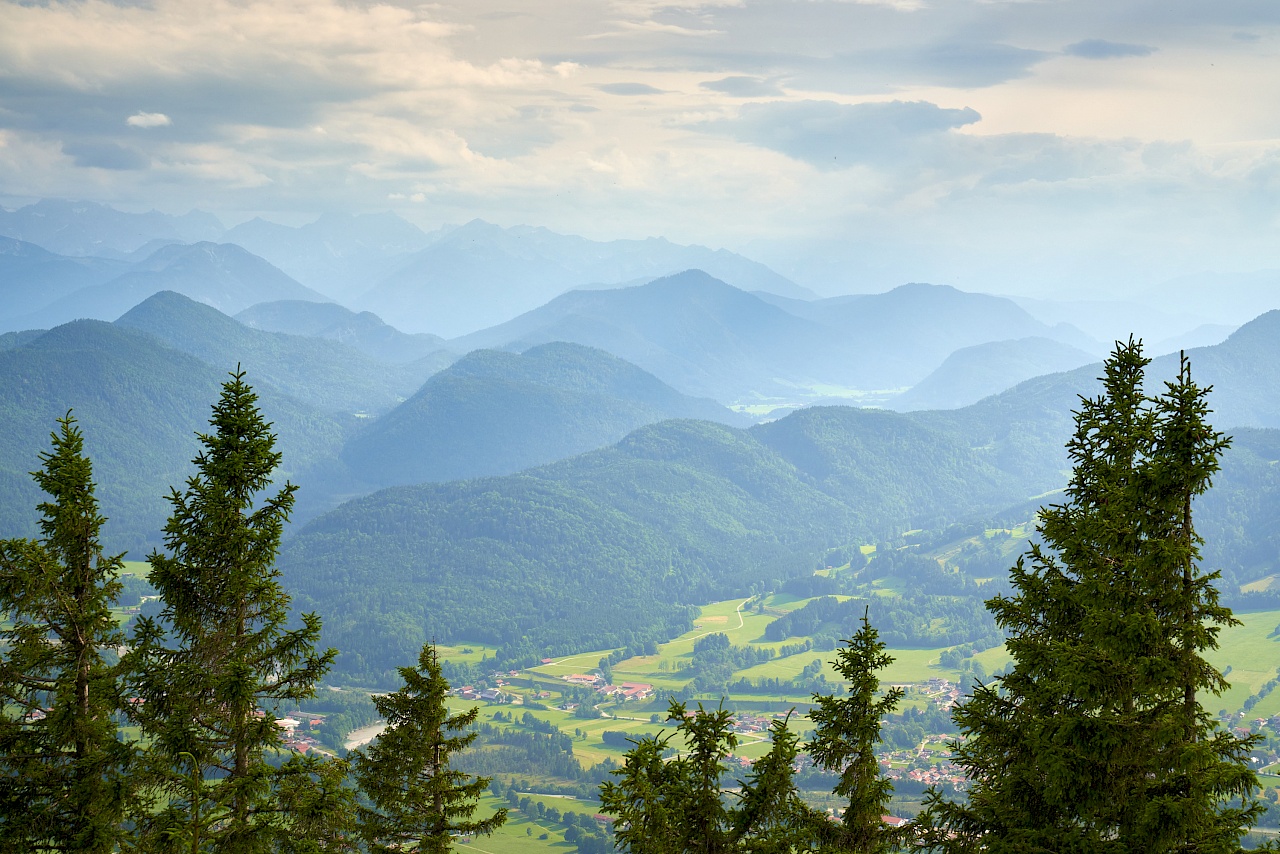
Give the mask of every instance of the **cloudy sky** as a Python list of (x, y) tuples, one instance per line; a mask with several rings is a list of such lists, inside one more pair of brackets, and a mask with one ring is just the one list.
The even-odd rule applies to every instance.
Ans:
[(0, 202), (11, 207), (36, 197), (86, 198), (132, 209), (213, 210), (230, 224), (257, 213), (296, 225), (324, 211), (395, 211), (425, 227), (479, 217), (505, 225), (532, 224), (601, 239), (658, 235), (744, 251), (821, 292), (874, 290), (915, 279), (1012, 294), (1108, 293), (1197, 272), (1280, 268), (1280, 4), (1271, 0), (487, 0), (379, 4), (323, 0), (0, 2)]

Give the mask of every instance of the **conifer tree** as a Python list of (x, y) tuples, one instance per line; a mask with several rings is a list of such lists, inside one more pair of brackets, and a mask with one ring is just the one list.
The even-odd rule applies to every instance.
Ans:
[(12, 625), (0, 633), (4, 648), (0, 661), (0, 849), (7, 851), (71, 851), (101, 854), (115, 850), (126, 799), (130, 748), (116, 739), (115, 714), (120, 707), (116, 668), (112, 661), (122, 638), (110, 610), (120, 591), (121, 556), (105, 556), (98, 536), (105, 519), (99, 514), (90, 461), (84, 456), (82, 435), (68, 412), (52, 437), (52, 451), (39, 455), (44, 467), (32, 476), (51, 499), (39, 505), (41, 538), (0, 541), (0, 610)]
[(353, 756), (356, 782), (371, 804), (357, 809), (359, 834), (373, 852), (403, 851), (407, 844), (421, 854), (446, 854), (453, 834), (488, 834), (505, 822), (505, 808), (487, 819), (472, 819), (481, 795), (492, 781), (488, 778), (473, 778), (451, 767), (451, 757), (474, 741), (478, 733), (465, 731), (477, 720), (478, 708), (450, 716), (446, 703), (449, 685), (443, 675), (435, 647), (428, 643), (421, 651), (417, 667), (398, 668), (405, 685), (395, 692), (373, 697), (375, 706), (388, 725), (368, 749)]
[[(772, 745), (768, 753), (754, 763), (750, 774), (740, 784), (737, 804), (730, 805), (722, 790), (726, 759), (737, 745), (732, 713), (724, 708), (708, 710), (701, 706), (690, 715), (683, 704), (672, 699), (667, 720), (679, 724), (674, 732), (640, 738), (628, 753), (622, 767), (612, 772), (618, 779), (601, 785), (602, 812), (614, 815), (617, 842), (632, 854), (784, 854), (809, 849), (815, 823), (826, 820), (802, 802), (793, 779), (793, 764), (798, 751), (798, 739), (788, 728), (788, 720), (772, 722)], [(663, 758), (677, 736), (684, 750), (671, 758)]]
[(902, 688), (893, 688), (878, 699), (879, 681), (877, 673), (894, 661), (864, 611), (860, 630), (838, 650), (834, 666), (843, 679), (848, 682), (848, 695), (841, 697), (814, 693), (810, 718), (815, 725), (814, 738), (805, 747), (817, 766), (841, 777), (832, 792), (848, 801), (840, 824), (817, 825), (819, 850), (876, 854), (891, 850), (899, 840), (894, 831), (884, 824), (882, 817), (888, 813), (893, 784), (881, 774), (875, 748), (880, 743), (881, 719), (895, 709), (903, 694)]
[[(602, 812), (614, 815), (617, 842), (632, 854), (721, 854), (732, 851), (734, 819), (721, 797), (721, 781), (725, 759), (737, 745), (732, 713), (722, 707), (710, 712), (700, 705), (697, 711), (688, 715), (684, 704), (672, 699), (666, 720), (677, 723), (676, 732), (639, 739), (621, 767), (613, 772), (619, 782), (607, 781), (601, 786)], [(684, 750), (673, 758), (663, 759), (673, 737), (677, 735)]]
[(150, 743), (151, 778), (169, 805), (163, 810), (138, 816), (143, 849), (233, 852), (237, 854), (265, 851), (290, 818), (278, 799), (278, 776), (266, 757), (281, 747), (281, 733), (270, 710), (277, 701), (308, 698), (332, 662), (334, 651), (316, 652), (321, 620), (314, 614), (302, 614), (299, 626), (289, 627), (289, 597), (280, 586), (274, 561), (297, 488), (287, 483), (273, 495), (261, 499), (281, 459), (269, 426), (256, 407), (256, 396), (238, 369), (224, 385), (210, 421), (213, 432), (197, 436), (202, 447), (184, 492), (174, 489), (169, 497), (173, 510), (165, 529), (165, 551), (151, 553), (149, 580), (165, 603), (160, 618), (139, 620), (128, 662), (137, 701), (134, 713)]
[(1198, 569), (1199, 543), (1191, 518), (1193, 500), (1208, 488), (1227, 440), (1207, 424), (1207, 390), (1194, 384), (1184, 355), (1177, 379), (1155, 398), (1142, 391), (1147, 359), (1133, 340), (1118, 346), (1105, 365), (1102, 395), (1082, 400), (1069, 450), (1075, 468), (1063, 503), (1041, 513), (1040, 539), (1011, 571), (1014, 595), (987, 602), (1007, 636), (1014, 669), (975, 691), (954, 716), (967, 740), (957, 745), (956, 759), (973, 780), (966, 804), (949, 802), (932, 792), (924, 817), (922, 842), (947, 852), (1222, 852), (1239, 850), (1239, 839), (1257, 813), (1255, 776), (1246, 764), (1251, 742), (1218, 728), (1196, 698), (1228, 687), (1223, 675), (1203, 658), (1221, 627), (1238, 624), (1219, 601), (1214, 574)]
[(767, 754), (755, 762), (746, 780), (740, 781), (739, 802), (733, 812), (733, 830), (734, 850), (746, 854), (789, 854), (793, 852), (810, 850), (817, 835), (814, 830), (828, 825), (826, 815), (813, 810), (801, 799), (794, 777), (794, 765), (799, 749), (799, 737), (789, 729), (790, 712), (784, 720), (773, 720), (770, 726), (771, 747)]

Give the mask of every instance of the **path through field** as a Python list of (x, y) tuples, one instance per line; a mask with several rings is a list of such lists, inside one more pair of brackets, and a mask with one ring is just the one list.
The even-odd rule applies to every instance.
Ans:
[[(734, 630), (743, 628), (744, 624), (744, 620), (742, 612), (743, 608), (750, 599), (750, 597), (737, 605), (735, 611), (739, 620), (739, 624)], [(685, 641), (695, 640), (723, 630), (710, 630), (689, 638), (680, 638)]]

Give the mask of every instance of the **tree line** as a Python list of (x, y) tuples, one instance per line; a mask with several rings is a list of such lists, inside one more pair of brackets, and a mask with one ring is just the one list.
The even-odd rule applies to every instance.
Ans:
[[(903, 829), (883, 823), (891, 791), (874, 754), (883, 720), (902, 697), (896, 689), (881, 694), (877, 673), (892, 660), (865, 610), (858, 631), (838, 650), (835, 663), (848, 694), (814, 696), (813, 737), (803, 747), (847, 804), (836, 820), (806, 806), (795, 783), (794, 766), (803, 745), (783, 720), (773, 723), (771, 747), (730, 796), (723, 788), (724, 762), (736, 743), (728, 711), (670, 704), (674, 733), (640, 739), (601, 791), (604, 810), (616, 816), (616, 843), (634, 854), (690, 852), (876, 852), (907, 848), (952, 852), (1222, 852), (1239, 850), (1241, 836), (1263, 810), (1247, 758), (1256, 737), (1234, 735), (1204, 713), (1197, 697), (1226, 690), (1225, 676), (1205, 660), (1221, 628), (1237, 622), (1219, 600), (1215, 573), (1201, 572), (1191, 505), (1208, 487), (1228, 440), (1207, 425), (1207, 391), (1192, 382), (1188, 362), (1160, 395), (1145, 394), (1142, 347), (1130, 340), (1106, 361), (1103, 394), (1082, 399), (1068, 450), (1074, 467), (1065, 501), (1041, 514), (1040, 541), (1012, 568), (1009, 592), (986, 602), (1014, 658), (1008, 671), (976, 687), (954, 714), (962, 735), (953, 752), (971, 782), (965, 798), (934, 789), (917, 821)], [(109, 611), (119, 592), (120, 556), (104, 555), (91, 469), (79, 431), (68, 414), (34, 478), (50, 499), (40, 505), (40, 538), (0, 542), (0, 605), (8, 621), (0, 664), (0, 844), (10, 851), (270, 852), (446, 851), (453, 832), (489, 833), (506, 817), (473, 818), (485, 781), (454, 769), (449, 759), (472, 741), (476, 710), (450, 716), (443, 700), (449, 686), (430, 644), (413, 667), (400, 668), (401, 689), (374, 699), (389, 728), (374, 745), (347, 761), (285, 754), (272, 708), (310, 696), (337, 653), (317, 648), (321, 621), (312, 613), (293, 621), (273, 563), (296, 490), (290, 484), (264, 497), (281, 457), (239, 370), (225, 385), (185, 490), (172, 489), (163, 549), (150, 554), (150, 579), (165, 607), (124, 638)]]
[(0, 541), (0, 609), (6, 621), (0, 651), (0, 849), (9, 852), (288, 854), (402, 850), (406, 843), (421, 853), (447, 851), (453, 833), (488, 833), (504, 821), (505, 810), (485, 819), (473, 818), (479, 794), (490, 781), (454, 770), (449, 759), (473, 740), (476, 710), (450, 716), (444, 701), (449, 688), (432, 646), (423, 647), (416, 666), (400, 668), (401, 689), (373, 699), (388, 728), (371, 747), (342, 759), (286, 751), (274, 710), (312, 696), (337, 652), (317, 649), (322, 623), (314, 612), (293, 619), (274, 562), (297, 489), (290, 483), (266, 495), (282, 456), (239, 369), (223, 386), (185, 489), (171, 489), (163, 547), (149, 554), (149, 581), (164, 605), (158, 616), (140, 618), (127, 639), (110, 612), (121, 594), (122, 555), (105, 555), (91, 465), (72, 414), (62, 418), (34, 479), (49, 499), (39, 505), (40, 537)]
[[(1204, 658), (1222, 627), (1239, 624), (1218, 597), (1217, 574), (1199, 569), (1201, 539), (1192, 523), (1193, 501), (1207, 490), (1229, 440), (1208, 425), (1207, 389), (1195, 385), (1184, 354), (1178, 376), (1158, 396), (1144, 393), (1145, 359), (1139, 342), (1120, 342), (1104, 366), (1103, 391), (1097, 398), (1081, 398), (1068, 450), (1074, 469), (1064, 502), (1041, 512), (1038, 542), (1012, 567), (1009, 591), (986, 601), (1014, 659), (1007, 671), (977, 685), (952, 714), (961, 734), (951, 751), (970, 783), (962, 797), (937, 787), (927, 791), (924, 812), (904, 827), (884, 822), (892, 789), (874, 757), (882, 723), (902, 697), (899, 688), (880, 693), (877, 672), (892, 661), (864, 609), (860, 628), (838, 651), (835, 666), (849, 686), (847, 696), (814, 694), (813, 735), (803, 747), (846, 804), (837, 819), (809, 808), (799, 794), (794, 769), (799, 741), (781, 720), (773, 724), (772, 747), (730, 794), (723, 789), (724, 761), (737, 742), (726, 711), (670, 706), (676, 732), (640, 739), (602, 793), (604, 809), (617, 817), (617, 837), (635, 854), (930, 851), (948, 854), (1119, 854), (1240, 851), (1242, 836), (1265, 811), (1248, 757), (1259, 736), (1237, 736), (1207, 715), (1198, 697), (1227, 689), (1225, 676)], [(672, 760), (663, 758), (677, 732), (684, 747)]]

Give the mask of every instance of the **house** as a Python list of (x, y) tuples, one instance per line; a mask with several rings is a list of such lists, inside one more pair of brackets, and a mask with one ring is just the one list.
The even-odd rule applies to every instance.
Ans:
[(283, 717), (285, 718), (280, 718), (275, 721), (276, 726), (290, 733), (297, 729), (300, 725), (300, 721), (297, 720), (290, 717)]
[(622, 682), (620, 686), (622, 697), (627, 700), (644, 700), (650, 698), (653, 694), (653, 689), (652, 685), (645, 683)]

